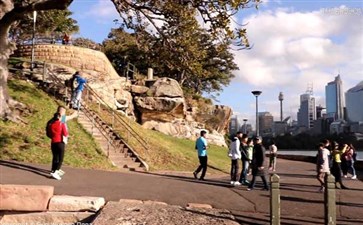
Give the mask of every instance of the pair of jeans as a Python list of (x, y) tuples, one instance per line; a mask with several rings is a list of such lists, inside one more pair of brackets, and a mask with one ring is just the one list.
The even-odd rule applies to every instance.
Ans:
[(75, 108), (79, 109), (81, 105), (82, 91), (78, 90), (79, 91), (75, 91), (72, 96), (72, 100), (71, 103), (73, 108)]
[(234, 161), (232, 158), (231, 163), (231, 181), (237, 181), (238, 174), (239, 168), (239, 166), (238, 159), (234, 159)]
[(58, 142), (60, 143), (53, 143), (51, 144), (52, 156), (53, 154), (52, 166), (51, 171), (53, 172), (60, 169), (62, 165), (63, 161), (64, 155), (65, 144), (62, 142)]
[(249, 161), (247, 160), (242, 159), (242, 170), (241, 175), (239, 181), (241, 183), (247, 181), (247, 175), (249, 167)]
[(204, 179), (207, 169), (207, 165), (208, 157), (206, 156), (198, 156), (200, 164), (198, 168), (196, 169), (195, 173), (197, 174), (201, 171), (202, 171), (202, 175), (201, 173), (200, 179)]

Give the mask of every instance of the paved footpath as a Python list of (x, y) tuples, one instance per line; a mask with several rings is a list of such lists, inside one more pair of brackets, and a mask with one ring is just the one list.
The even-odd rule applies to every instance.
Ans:
[[(246, 187), (230, 187), (228, 174), (216, 176), (208, 176), (206, 181), (195, 180), (190, 173), (157, 174), (134, 172), (116, 172), (70, 168), (66, 166), (62, 169), (67, 172), (61, 181), (54, 180), (49, 178), (49, 165), (40, 165), (10, 161), (0, 161), (0, 184), (50, 185), (55, 187), (55, 194), (61, 195), (63, 194), (81, 196), (101, 196), (109, 200), (117, 201), (122, 198), (131, 199), (164, 201), (169, 204), (185, 206), (189, 203), (205, 203), (217, 208), (230, 210), (241, 224), (269, 224), (269, 192), (263, 191), (258, 187), (253, 191), (246, 191)], [(277, 173), (281, 180), (281, 216), (283, 224), (322, 224), (324, 215), (323, 194), (318, 192), (318, 182), (315, 178), (315, 165), (310, 163), (279, 159)], [(347, 190), (337, 190), (337, 213), (339, 220), (339, 224), (363, 224), (363, 189), (362, 174), (359, 175), (360, 180), (345, 179), (343, 183), (351, 189)]]

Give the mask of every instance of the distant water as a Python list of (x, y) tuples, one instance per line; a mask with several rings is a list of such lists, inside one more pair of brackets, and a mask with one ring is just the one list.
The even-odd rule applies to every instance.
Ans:
[[(294, 155), (311, 156), (316, 156), (317, 152), (317, 150), (313, 151), (308, 151), (310, 150), (305, 151), (297, 150), (278, 150), (278, 154), (285, 155)], [(357, 151), (357, 160), (359, 161), (363, 161), (363, 151)]]

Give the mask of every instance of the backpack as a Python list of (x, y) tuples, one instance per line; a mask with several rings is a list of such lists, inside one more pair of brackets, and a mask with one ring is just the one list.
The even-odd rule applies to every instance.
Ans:
[(46, 130), (46, 136), (51, 139), (53, 136), (51, 129), (51, 126), (54, 122), (55, 121), (53, 117), (52, 119), (51, 119), (47, 122), (45, 130)]

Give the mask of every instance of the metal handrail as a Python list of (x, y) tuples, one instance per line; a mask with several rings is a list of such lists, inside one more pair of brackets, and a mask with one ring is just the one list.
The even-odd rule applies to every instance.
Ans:
[[(122, 116), (117, 113), (115, 113), (113, 108), (106, 103), (100, 96), (100, 95), (95, 92), (90, 86), (86, 84), (85, 88), (92, 93), (92, 95), (96, 97), (96, 103), (104, 105), (108, 110), (112, 111), (112, 117), (116, 119), (117, 120), (113, 122), (119, 122), (121, 125), (123, 127), (135, 138), (137, 142), (141, 144), (142, 147), (146, 150), (148, 150), (148, 144), (146, 140), (134, 130)], [(68, 89), (68, 87), (66, 87), (63, 81), (54, 74), (48, 71), (47, 73), (46, 73), (45, 69), (44, 69), (43, 74), (43, 79), (45, 79), (45, 73), (52, 77), (56, 82), (56, 83), (61, 85), (66, 88), (66, 92)], [(45, 68), (47, 63), (43, 62), (35, 61), (34, 63), (39, 65), (43, 65), (44, 68)], [(30, 60), (20, 59), (18, 58), (20, 61), (31, 62)], [(35, 72), (29, 71), (29, 73), (33, 73)], [(67, 96), (67, 92), (66, 93)]]

